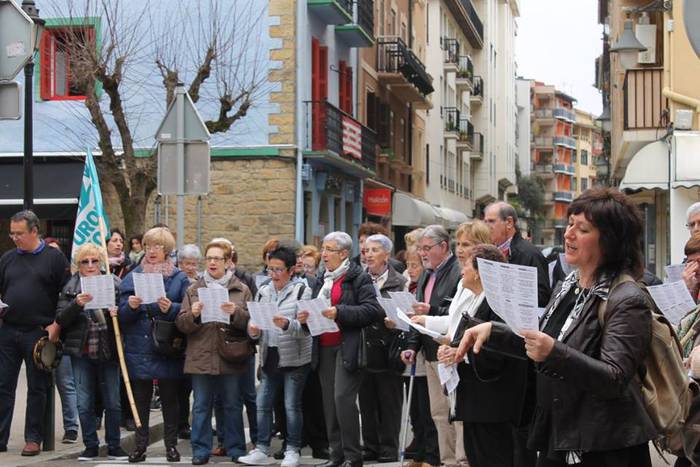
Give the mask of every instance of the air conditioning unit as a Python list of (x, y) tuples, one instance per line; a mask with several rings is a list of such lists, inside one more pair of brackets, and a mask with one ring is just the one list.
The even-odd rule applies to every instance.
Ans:
[(638, 63), (643, 64), (652, 64), (656, 63), (656, 24), (650, 24), (649, 17), (647, 12), (643, 12), (635, 28), (635, 34), (637, 38), (648, 50), (638, 53)]

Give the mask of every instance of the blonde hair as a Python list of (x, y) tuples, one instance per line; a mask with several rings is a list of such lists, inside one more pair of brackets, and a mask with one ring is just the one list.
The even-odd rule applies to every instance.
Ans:
[(475, 220), (471, 222), (460, 224), (455, 234), (455, 238), (458, 239), (462, 236), (466, 236), (469, 242), (475, 244), (489, 244), (491, 240), (490, 230), (488, 226), (485, 222), (479, 220)]
[(88, 256), (94, 256), (98, 258), (101, 265), (104, 265), (105, 251), (102, 247), (92, 243), (86, 243), (79, 247), (75, 254), (74, 258), (74, 262), (75, 266), (79, 265), (81, 260), (82, 260)]
[(313, 245), (304, 245), (301, 250), (301, 256), (304, 257), (308, 256), (313, 258), (315, 262), (316, 267), (318, 267), (321, 259), (321, 255), (317, 247)]
[(147, 231), (143, 236), (142, 243), (144, 246), (149, 245), (162, 245), (166, 256), (167, 256), (172, 252), (175, 247), (175, 240), (171, 232), (167, 229), (163, 227), (155, 227)]
[(227, 260), (231, 259), (232, 255), (232, 246), (231, 242), (225, 239), (215, 239), (207, 244), (204, 249), (205, 256), (211, 248), (218, 248), (224, 251), (224, 258)]
[(404, 239), (406, 246), (407, 250), (414, 246), (417, 242), (424, 230), (424, 228), (417, 228), (409, 232), (404, 235)]
[(407, 262), (412, 258), (414, 257), (418, 259), (418, 262), (422, 264), (421, 258), (417, 248), (414, 244), (406, 249), (405, 258), (406, 262)]

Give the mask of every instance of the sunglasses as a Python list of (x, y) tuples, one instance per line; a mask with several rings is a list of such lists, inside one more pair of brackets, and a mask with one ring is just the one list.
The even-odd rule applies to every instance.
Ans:
[(81, 266), (82, 265), (86, 265), (99, 264), (100, 262), (99, 260), (95, 259), (84, 259), (80, 261)]

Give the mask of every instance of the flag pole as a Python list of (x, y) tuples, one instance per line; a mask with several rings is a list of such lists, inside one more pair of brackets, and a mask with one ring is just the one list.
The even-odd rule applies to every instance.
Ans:
[[(137, 411), (126, 364), (124, 354), (119, 323), (117, 317), (110, 314), (112, 320), (116, 343), (118, 357), (126, 390), (129, 403), (136, 427), (140, 429), (142, 425)], [(103, 219), (100, 215), (99, 220), (100, 237), (102, 243), (106, 270), (107, 274), (111, 274), (109, 266), (109, 260), (107, 250), (105, 235), (105, 228)]]

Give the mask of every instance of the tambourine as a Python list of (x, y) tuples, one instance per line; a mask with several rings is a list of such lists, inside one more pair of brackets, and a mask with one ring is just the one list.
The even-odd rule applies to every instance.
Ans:
[(46, 372), (50, 372), (58, 367), (61, 361), (63, 354), (63, 347), (61, 341), (53, 342), (49, 341), (48, 336), (42, 336), (36, 343), (33, 350), (33, 359), (36, 367)]

